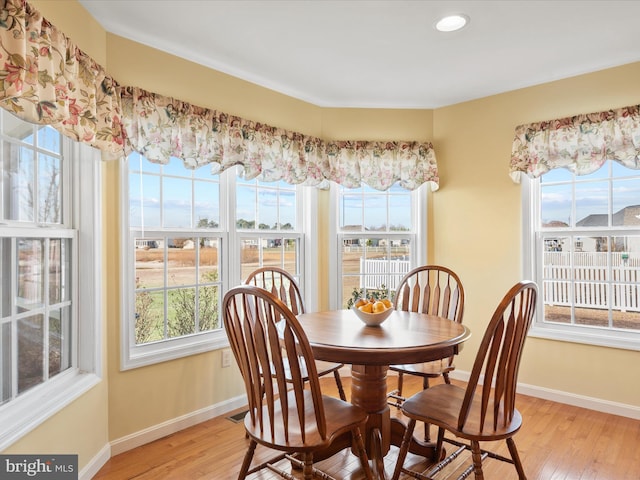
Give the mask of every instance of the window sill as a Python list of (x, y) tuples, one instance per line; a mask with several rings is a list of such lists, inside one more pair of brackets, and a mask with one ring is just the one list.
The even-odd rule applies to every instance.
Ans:
[(602, 328), (592, 327), (569, 326), (565, 325), (545, 323), (544, 324), (536, 323), (531, 328), (528, 335), (533, 337), (575, 343), (636, 351), (640, 351), (640, 332), (617, 330), (611, 330)]
[(34, 388), (0, 408), (0, 424), (3, 428), (0, 432), (0, 451), (2, 451), (78, 398), (99, 383), (101, 379), (97, 374), (74, 371), (63, 373), (45, 384)]
[(215, 350), (228, 346), (228, 339), (224, 330), (218, 330), (213, 332), (177, 338), (169, 340), (143, 345), (134, 346), (129, 349), (128, 356), (125, 352), (121, 361), (121, 369), (123, 371), (181, 358), (192, 355)]

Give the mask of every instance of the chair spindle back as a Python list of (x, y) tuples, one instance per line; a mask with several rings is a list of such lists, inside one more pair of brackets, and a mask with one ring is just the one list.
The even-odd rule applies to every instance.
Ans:
[(464, 304), (464, 291), (460, 280), (456, 273), (446, 267), (434, 265), (426, 265), (414, 269), (406, 274), (397, 289), (394, 301), (394, 308), (398, 310), (424, 313), (448, 318), (459, 323), (462, 321)]
[[(537, 285), (530, 281), (523, 281), (514, 285), (506, 294), (496, 309), (482, 339), (466, 390), (465, 396), (458, 420), (458, 428), (462, 430), (470, 411), (477, 388), (480, 388), (481, 401), (480, 406), (481, 431), (487, 426), (495, 430), (500, 426), (508, 425), (514, 417), (517, 380), (522, 351), (527, 334), (535, 313), (537, 298)], [(482, 375), (483, 386), (477, 386)]]
[[(252, 285), (243, 285), (229, 290), (223, 300), (223, 320), (230, 344), (244, 381), (252, 424), (259, 427), (262, 432), (269, 430), (272, 438), (288, 440), (290, 428), (300, 429), (304, 442), (306, 430), (314, 429), (324, 439), (326, 435), (326, 423), (319, 382), (311, 349), (307, 338), (295, 316), (287, 306), (271, 292)], [(305, 392), (302, 371), (302, 364), (307, 365), (309, 392)], [(313, 426), (304, 420), (307, 411), (315, 411), (315, 420)], [(289, 366), (292, 378), (287, 379), (285, 372), (285, 360)]]
[(290, 273), (283, 269), (278, 267), (262, 267), (251, 272), (245, 281), (246, 284), (255, 285), (269, 291), (279, 298), (295, 315), (305, 313), (305, 307), (299, 287), (295, 279)]

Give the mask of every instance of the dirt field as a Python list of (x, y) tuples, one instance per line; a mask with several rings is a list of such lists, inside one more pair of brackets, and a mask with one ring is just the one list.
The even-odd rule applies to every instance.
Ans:
[[(596, 326), (608, 326), (608, 311), (599, 309), (575, 308), (576, 323), (581, 325)], [(614, 328), (640, 330), (640, 312), (625, 312), (613, 311), (613, 324)], [(558, 306), (553, 306), (545, 305), (545, 317), (547, 321), (562, 323), (569, 323), (571, 319), (570, 307)]]
[[(136, 257), (136, 275), (140, 286), (147, 288), (160, 287), (164, 285), (163, 277), (164, 273), (164, 249), (137, 249), (135, 253)], [(195, 284), (195, 268), (196, 255), (194, 250), (174, 248), (168, 250), (169, 258), (168, 272), (170, 285)], [(218, 248), (200, 248), (200, 269), (202, 273), (218, 269)], [(244, 249), (242, 253), (242, 276), (245, 277), (259, 266), (258, 249)], [(353, 273), (359, 273), (361, 252), (349, 252), (344, 254), (342, 267), (344, 272)], [(263, 265), (281, 265), (282, 260), (282, 251), (279, 247), (270, 249), (263, 249)], [(344, 304), (350, 298), (352, 290), (359, 287), (359, 280), (357, 276), (346, 276), (343, 281)], [(296, 258), (294, 251), (285, 251), (284, 265), (294, 268)], [(384, 252), (377, 254), (370, 255), (369, 258), (384, 258)]]

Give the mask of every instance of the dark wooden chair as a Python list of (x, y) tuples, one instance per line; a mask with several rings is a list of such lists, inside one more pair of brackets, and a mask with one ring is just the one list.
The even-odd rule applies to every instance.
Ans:
[[(399, 310), (425, 313), (447, 318), (462, 324), (465, 297), (463, 286), (457, 274), (448, 268), (435, 265), (428, 265), (418, 267), (407, 273), (397, 288), (394, 300), (394, 309)], [(390, 366), (390, 370), (397, 372), (398, 376), (397, 389), (388, 393), (389, 404), (399, 408), (405, 399), (402, 394), (404, 373), (422, 377), (424, 390), (429, 388), (429, 379), (443, 376), (445, 382), (450, 384), (449, 373), (455, 369), (454, 358), (450, 357), (442, 360), (417, 364), (395, 365)], [(425, 441), (430, 441), (429, 426), (425, 423)]]
[[(523, 346), (536, 309), (537, 287), (534, 282), (524, 281), (516, 284), (510, 289), (499, 304), (488, 325), (480, 345), (466, 388), (448, 384), (441, 384), (415, 394), (403, 403), (402, 412), (410, 419), (401, 445), (393, 478), (397, 480), (404, 470), (403, 465), (416, 421), (422, 421), (438, 426), (438, 436), (434, 460), (441, 458), (443, 441), (454, 444), (460, 447), (425, 474), (410, 474), (416, 478), (429, 479), (466, 449), (472, 452), (472, 465), (458, 478), (467, 478), (473, 471), (476, 480), (484, 479), (481, 463), (487, 456), (514, 464), (520, 480), (527, 479), (512, 436), (519, 431), (522, 421), (521, 415), (515, 407), (517, 378)], [(506, 440), (511, 459), (480, 448), (480, 442)], [(445, 430), (468, 443), (445, 437)]]
[[(292, 275), (282, 268), (269, 266), (270, 267), (262, 267), (252, 272), (245, 281), (246, 284), (254, 285), (266, 289), (275, 295), (288, 306), (295, 316), (305, 312), (305, 308), (299, 286)], [(346, 396), (343, 387), (339, 371), (344, 365), (342, 364), (316, 360), (316, 369), (317, 373), (320, 377), (333, 373), (340, 398), (346, 401)], [(303, 365), (301, 373), (304, 379), (308, 380), (308, 373), (305, 365)]]
[[(362, 437), (368, 415), (363, 410), (338, 398), (322, 395), (312, 352), (307, 338), (295, 316), (281, 300), (267, 290), (251, 285), (243, 285), (229, 290), (223, 300), (222, 310), (224, 325), (232, 350), (244, 380), (249, 410), (243, 421), (250, 443), (238, 476), (239, 480), (265, 467), (285, 478), (293, 478), (290, 474), (276, 467), (277, 462), (285, 458), (303, 470), (303, 478), (308, 480), (317, 475), (325, 479), (331, 478), (313, 466), (314, 453), (329, 447), (339, 437), (350, 434), (353, 451), (357, 453), (366, 478), (371, 479), (372, 475)], [(284, 453), (251, 469), (254, 453), (258, 444)], [(304, 364), (309, 371), (308, 381), (303, 382), (301, 372)], [(290, 378), (285, 374), (288, 367), (294, 375)], [(271, 371), (271, 375), (263, 375), (267, 371)]]

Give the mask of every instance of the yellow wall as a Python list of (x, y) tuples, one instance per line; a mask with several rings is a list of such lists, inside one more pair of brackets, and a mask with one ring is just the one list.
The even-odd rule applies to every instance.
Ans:
[[(321, 108), (105, 33), (74, 0), (33, 0), (35, 7), (98, 61), (120, 82), (269, 124), (329, 139), (390, 140), (421, 140), (434, 142), (441, 178), (441, 190), (429, 195), (429, 261), (449, 265), (460, 273), (468, 293), (465, 320), (473, 332), (480, 332), (506, 289), (521, 278), (520, 231), (520, 187), (512, 183), (507, 173), (514, 128), (517, 124), (640, 103), (640, 63), (434, 110), (370, 110)], [(51, 443), (61, 452), (80, 452), (81, 468), (107, 443), (243, 393), (235, 368), (221, 369), (220, 352), (212, 352), (121, 373), (119, 366), (120, 283), (119, 259), (118, 164), (113, 162), (104, 164), (105, 219), (104, 224), (105, 265), (103, 282), (105, 287), (106, 380), (10, 448), (10, 452), (41, 453)], [(640, 384), (640, 370), (610, 367), (636, 364), (639, 353), (530, 338), (525, 351), (520, 380), (528, 384), (640, 406), (636, 385)], [(319, 245), (328, 245), (328, 194), (320, 193)], [(460, 370), (469, 370), (480, 335), (476, 333), (458, 360)], [(319, 285), (328, 285), (328, 252), (319, 253)], [(320, 291), (319, 306), (327, 307), (327, 289)]]

